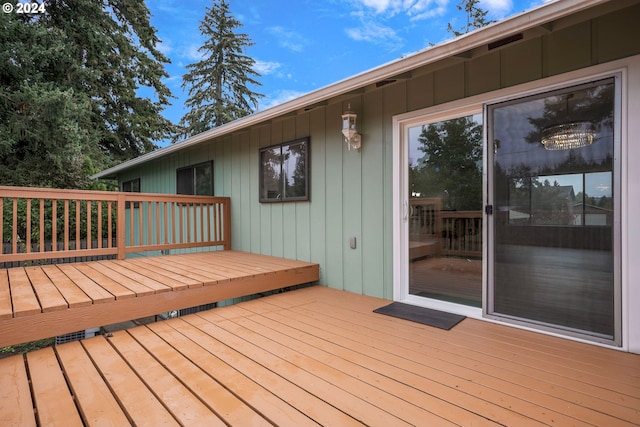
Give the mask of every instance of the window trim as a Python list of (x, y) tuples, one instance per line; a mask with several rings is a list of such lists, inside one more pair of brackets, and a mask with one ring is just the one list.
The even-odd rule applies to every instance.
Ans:
[[(268, 146), (262, 147), (259, 150), (258, 158), (259, 164), (259, 203), (282, 203), (304, 201), (309, 201), (310, 199), (310, 150), (310, 137), (305, 137)], [(265, 152), (274, 148), (280, 148), (281, 153), (283, 148), (297, 144), (303, 144), (305, 148), (304, 152), (305, 170), (304, 196), (281, 197), (275, 198), (263, 197), (263, 191), (265, 179), (264, 174), (264, 164), (262, 160), (262, 154)], [(282, 161), (280, 164), (280, 195), (284, 194), (283, 185)]]

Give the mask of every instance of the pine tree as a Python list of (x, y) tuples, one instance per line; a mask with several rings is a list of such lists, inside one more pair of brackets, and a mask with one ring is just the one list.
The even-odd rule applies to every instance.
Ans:
[[(171, 94), (161, 80), (165, 75), (163, 63), (168, 61), (155, 47), (158, 41), (149, 20), (149, 12), (142, 0), (51, 0), (44, 3), (45, 13), (30, 15), (0, 14), (0, 115), (0, 184), (78, 188), (89, 186), (88, 176), (97, 168), (142, 154), (155, 148), (155, 142), (171, 137), (173, 125), (160, 114)], [(153, 100), (137, 94), (141, 87), (150, 87), (155, 93)]]
[(451, 23), (448, 24), (447, 31), (453, 33), (456, 37), (490, 24), (495, 21), (487, 21), (486, 18), (488, 11), (483, 9), (478, 6), (479, 0), (461, 0), (459, 4), (456, 6), (458, 10), (466, 12), (467, 23), (459, 30), (454, 29)]
[(187, 66), (188, 72), (183, 77), (182, 88), (188, 88), (188, 98), (185, 104), (190, 110), (182, 118), (179, 124), (181, 127), (180, 136), (186, 137), (197, 134), (252, 113), (256, 107), (259, 98), (263, 96), (249, 89), (248, 85), (261, 85), (255, 78), (260, 76), (253, 68), (255, 61), (244, 54), (245, 48), (253, 45), (248, 35), (235, 32), (243, 25), (233, 17), (225, 0), (214, 0), (211, 8), (207, 7), (205, 16), (199, 28), (207, 41), (197, 50), (204, 56), (201, 61)]

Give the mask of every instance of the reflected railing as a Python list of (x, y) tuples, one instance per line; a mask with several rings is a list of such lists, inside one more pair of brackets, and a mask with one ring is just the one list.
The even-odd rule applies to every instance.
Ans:
[(409, 231), (410, 240), (413, 244), (434, 245), (433, 256), (454, 256), (478, 258), (482, 256), (482, 211), (443, 211), (440, 198), (415, 198), (410, 200)]

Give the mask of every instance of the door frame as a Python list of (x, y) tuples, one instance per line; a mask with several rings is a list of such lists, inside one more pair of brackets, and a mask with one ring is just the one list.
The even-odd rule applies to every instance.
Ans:
[[(595, 342), (620, 347), (621, 343), (622, 330), (621, 255), (621, 187), (621, 159), (622, 109), (621, 95), (623, 90), (622, 77), (622, 71), (605, 73), (599, 77), (591, 76), (585, 78), (566, 82), (556, 89), (550, 89), (543, 87), (532, 93), (523, 96), (519, 94), (497, 102), (489, 102), (485, 105), (486, 131), (485, 137), (488, 142), (494, 123), (489, 120), (489, 108), (505, 102), (516, 104), (523, 102), (529, 97), (536, 97), (540, 99), (544, 96), (589, 84), (599, 80), (614, 79), (614, 100), (613, 167), (612, 181), (614, 198), (614, 209), (612, 229), (613, 240), (612, 245), (613, 262), (614, 336), (610, 338), (560, 325), (555, 325), (531, 319), (527, 319), (495, 312), (494, 302), (495, 250), (496, 239), (495, 215), (488, 217), (485, 223), (488, 234), (488, 239), (485, 244), (488, 254), (485, 266), (487, 271), (486, 292), (487, 299), (483, 303), (483, 313), (484, 317), (511, 324), (524, 326), (565, 336), (580, 338), (590, 342)], [(485, 161), (488, 179), (486, 190), (487, 204), (495, 206), (494, 169), (495, 152), (488, 152)]]
[[(394, 235), (394, 283), (393, 300), (475, 318), (483, 318), (483, 313), (481, 308), (422, 297), (409, 294), (408, 261), (409, 263), (408, 242), (409, 235), (408, 228), (409, 202), (408, 173), (408, 132), (411, 127), (473, 115), (481, 114), (484, 120), (483, 103), (471, 102), (466, 99), (431, 108), (422, 109), (400, 115), (394, 117), (393, 124), (394, 141), (393, 148), (393, 191), (394, 209), (393, 213)], [(483, 128), (483, 188), (486, 188), (485, 156), (486, 138), (486, 132)], [(486, 276), (483, 272), (482, 297), (484, 307)], [(483, 242), (486, 237), (486, 227), (483, 227)], [(483, 259), (486, 254), (486, 248), (483, 244)]]
[[(640, 229), (636, 230), (637, 220), (640, 216), (640, 202), (630, 198), (630, 194), (638, 194), (631, 191), (629, 183), (640, 180), (640, 168), (634, 167), (628, 156), (640, 154), (640, 148), (630, 147), (628, 142), (631, 135), (640, 135), (640, 121), (631, 121), (627, 119), (632, 114), (640, 114), (640, 55), (626, 58), (473, 96), (452, 102), (392, 116), (392, 174), (393, 300), (454, 312), (496, 323), (506, 324), (503, 319), (492, 319), (472, 308), (465, 313), (459, 305), (417, 297), (413, 298), (408, 294), (408, 264), (402, 262), (408, 259), (408, 246), (403, 244), (408, 238), (408, 224), (403, 221), (404, 212), (408, 212), (408, 200), (407, 195), (408, 171), (406, 165), (407, 148), (403, 141), (408, 127), (420, 122), (454, 117), (478, 107), (483, 111), (484, 134), (483, 153), (483, 183), (485, 190), (483, 201), (487, 203), (487, 173), (488, 167), (486, 105), (553, 90), (620, 74), (620, 111), (616, 113), (621, 122), (618, 154), (621, 158), (617, 180), (620, 208), (621, 235), (616, 243), (618, 247), (615, 262), (620, 264), (621, 339), (620, 346), (597, 342), (555, 331), (544, 330), (533, 326), (508, 323), (510, 326), (615, 349), (640, 353), (640, 328), (634, 325), (640, 324), (640, 310), (634, 307), (640, 306), (640, 286), (631, 285), (640, 281), (640, 264), (628, 261), (640, 255)], [(483, 311), (487, 305), (487, 285), (490, 272), (488, 268), (488, 226), (483, 228)], [(483, 219), (485, 226), (487, 222), (485, 213)]]

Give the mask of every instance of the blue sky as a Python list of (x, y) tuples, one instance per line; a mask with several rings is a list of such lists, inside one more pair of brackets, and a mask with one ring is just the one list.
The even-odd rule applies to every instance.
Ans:
[[(252, 89), (265, 95), (258, 108), (262, 110), (384, 64), (451, 38), (446, 26), (450, 22), (459, 30), (466, 22), (466, 16), (455, 8), (461, 0), (229, 0), (231, 13), (243, 24), (239, 31), (247, 34), (254, 43), (245, 53), (256, 61), (255, 69), (262, 75), (258, 79), (263, 85)], [(182, 76), (186, 71), (185, 66), (201, 59), (198, 49), (204, 42), (198, 27), (211, 0), (146, 0), (152, 15), (151, 22), (161, 40), (160, 50), (172, 60), (165, 68), (170, 77), (165, 81), (176, 98), (164, 112), (164, 116), (176, 124), (185, 112), (184, 105), (187, 95), (181, 88)], [(490, 12), (489, 19), (498, 20), (541, 5), (546, 0), (481, 0), (481, 6)]]

